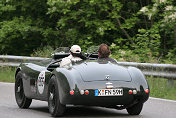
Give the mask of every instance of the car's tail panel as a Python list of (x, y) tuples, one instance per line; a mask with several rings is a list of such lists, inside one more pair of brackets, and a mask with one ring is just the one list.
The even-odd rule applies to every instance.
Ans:
[(120, 66), (119, 66), (116, 64), (114, 64), (110, 62), (106, 63), (92, 62), (86, 62), (83, 64), (79, 65), (75, 65), (74, 68), (75, 69), (79, 72), (83, 80), (83, 81), (87, 82), (96, 81), (104, 81), (108, 80), (113, 81), (123, 81), (130, 82), (131, 80), (131, 78), (128, 72), (127, 68)]
[[(145, 97), (149, 95), (140, 89), (140, 87), (137, 87), (136, 84), (132, 83), (133, 82), (113, 81), (95, 81), (93, 82), (84, 82), (84, 86), (80, 87), (70, 90), (71, 91), (75, 91), (72, 93), (74, 94), (68, 93), (66, 98), (64, 99), (63, 103), (69, 104), (82, 105), (88, 105), (96, 106), (104, 105), (102, 106), (120, 105), (127, 105), (127, 106), (135, 102), (143, 101), (143, 97)], [(107, 94), (101, 95), (102, 93), (98, 95), (97, 94), (97, 90), (103, 91), (102, 90), (106, 91), (104, 93), (107, 91), (107, 93), (116, 90), (120, 90), (120, 93), (118, 94)], [(111, 82), (112, 87), (111, 89), (107, 89), (108, 84), (110, 84)], [(88, 91), (88, 94), (85, 92)], [(132, 93), (129, 92), (132, 91)]]

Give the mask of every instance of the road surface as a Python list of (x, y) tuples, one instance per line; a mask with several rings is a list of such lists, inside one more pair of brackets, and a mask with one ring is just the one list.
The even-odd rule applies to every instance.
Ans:
[[(66, 112), (63, 117), (71, 117), (69, 118), (76, 117), (89, 117), (114, 118), (176, 118), (176, 101), (153, 98), (150, 98), (144, 105), (143, 109), (140, 115), (136, 116), (129, 116), (126, 110), (118, 110), (106, 108), (98, 107), (92, 107), (76, 106), (78, 107), (73, 106), (69, 106), (66, 110)], [(4, 83), (0, 82), (0, 118), (51, 118), (51, 116), (48, 111), (48, 109), (47, 102), (43, 101), (33, 100), (33, 101), (29, 109), (22, 109), (18, 108), (18, 107), (15, 100), (14, 91), (14, 84), (12, 83)]]

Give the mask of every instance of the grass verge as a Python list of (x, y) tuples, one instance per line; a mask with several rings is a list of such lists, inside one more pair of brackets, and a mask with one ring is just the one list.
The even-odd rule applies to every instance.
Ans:
[(147, 77), (147, 79), (150, 89), (150, 96), (153, 97), (161, 98), (166, 99), (176, 100), (176, 80), (174, 80), (174, 82), (173, 86), (169, 86), (168, 83), (168, 79), (161, 78), (155, 77)]
[(0, 67), (0, 82), (15, 82), (15, 74), (16, 68), (14, 67)]
[[(149, 77), (147, 77), (147, 79), (150, 89), (150, 96), (153, 97), (162, 98), (167, 99), (176, 100), (176, 79), (173, 86), (172, 87), (168, 86), (168, 80), (163, 78)], [(3, 82), (14, 82), (15, 80), (15, 72), (16, 68), (14, 67), (0, 67), (0, 81)]]

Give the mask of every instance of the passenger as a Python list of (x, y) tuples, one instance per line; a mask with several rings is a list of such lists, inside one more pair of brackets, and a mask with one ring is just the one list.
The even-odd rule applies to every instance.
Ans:
[(108, 45), (104, 44), (101, 44), (98, 50), (98, 60), (101, 61), (109, 61), (114, 63), (118, 63), (117, 62), (116, 60), (109, 57), (109, 56), (111, 53), (110, 49), (109, 49)]
[(60, 63), (60, 67), (63, 67), (72, 63), (73, 62), (75, 62), (83, 60), (81, 57), (82, 56), (81, 51), (81, 50), (80, 46), (76, 45), (73, 45), (70, 50), (70, 55), (67, 57), (63, 58), (61, 62)]

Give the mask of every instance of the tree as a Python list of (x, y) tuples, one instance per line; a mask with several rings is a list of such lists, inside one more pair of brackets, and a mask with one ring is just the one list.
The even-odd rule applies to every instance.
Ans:
[[(176, 4), (174, 0), (102, 0), (33, 0), (0, 0), (0, 53), (5, 54), (29, 55), (36, 49), (48, 45), (55, 47), (65, 46), (69, 47), (74, 44), (78, 44), (85, 50), (91, 45), (98, 45), (102, 43), (106, 43), (111, 46), (112, 52), (116, 55), (117, 59), (123, 55), (128, 58), (137, 57), (139, 62), (147, 62), (153, 59), (160, 61), (166, 58), (170, 59), (175, 58), (176, 48)], [(24, 50), (18, 50), (20, 46)]]
[[(64, 43), (68, 44), (72, 44), (76, 43), (82, 45), (95, 45), (99, 44), (103, 42), (110, 44), (115, 40), (120, 38), (124, 38), (123, 42), (121, 43), (125, 43), (129, 45), (129, 43), (134, 43), (131, 37), (131, 36), (135, 34), (135, 30), (134, 32), (133, 29), (138, 19), (139, 18), (135, 17), (134, 12), (138, 11), (139, 8), (137, 8), (137, 3), (133, 2), (129, 2), (128, 4), (123, 1), (111, 0), (48, 0), (48, 4), (50, 7), (48, 13), (49, 14), (54, 14), (58, 13), (58, 19), (57, 24), (58, 32), (62, 35), (61, 38), (67, 42)], [(130, 7), (129, 12), (125, 11), (127, 6), (129, 9)], [(129, 5), (134, 5), (134, 7), (130, 8), (131, 6)]]
[(53, 42), (57, 42), (57, 34), (56, 30), (53, 30), (54, 26), (54, 22), (50, 22), (55, 20), (55, 18), (51, 18), (46, 14), (48, 9), (47, 8), (46, 0), (45, 1), (41, 0), (35, 1), (37, 0), (1, 0), (0, 3), (0, 53), (6, 54), (23, 55), (28, 55), (32, 53), (34, 49), (47, 44), (56, 44)]

